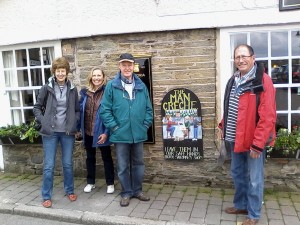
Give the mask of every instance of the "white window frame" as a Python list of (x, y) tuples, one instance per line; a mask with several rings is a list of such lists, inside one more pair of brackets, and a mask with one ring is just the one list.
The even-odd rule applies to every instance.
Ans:
[[(27, 52), (29, 48), (30, 49), (35, 48), (54, 47), (54, 58), (56, 58), (62, 56), (61, 41), (60, 40), (56, 41), (42, 42), (34, 43), (20, 44), (16, 45), (2, 46), (0, 48), (0, 98), (2, 115), (0, 118), (0, 124), (1, 126), (5, 126), (9, 124), (12, 124), (11, 109), (8, 92), (13, 90), (17, 91), (24, 90), (33, 90), (33, 91), (41, 88), (41, 86), (23, 87), (6, 87), (5, 84), (4, 69), (2, 53), (4, 51), (13, 51), (22, 49), (26, 49)], [(22, 106), (24, 107), (19, 107), (21, 110), (26, 109), (31, 109), (34, 107), (32, 106)], [(24, 120), (24, 113), (22, 110), (22, 122), (26, 122)], [(33, 98), (34, 104), (36, 100), (36, 98), (35, 93)], [(45, 66), (41, 68), (49, 68), (49, 66)], [(43, 80), (43, 84), (48, 81)], [(29, 64), (28, 66), (26, 67), (31, 68)], [(15, 66), (14, 69), (18, 69)]]
[[(220, 93), (219, 91), (221, 102), (220, 106), (221, 110), (221, 115), (223, 111), (223, 105), (225, 88), (228, 80), (233, 74), (232, 67), (233, 62), (232, 57), (233, 50), (231, 48), (231, 44), (230, 35), (234, 33), (261, 32), (287, 31), (294, 30), (300, 30), (300, 24), (296, 25), (272, 26), (266, 26), (254, 27), (256, 26), (248, 27), (243, 27), (229, 28), (221, 29), (219, 35), (219, 40), (218, 44), (219, 50), (219, 58), (217, 58), (219, 74), (219, 78), (220, 84), (219, 82)], [(287, 114), (288, 118), (288, 127), (291, 132), (291, 116), (292, 112), (300, 114), (300, 110), (291, 110), (291, 95), (289, 90), (288, 95), (288, 110), (277, 110), (277, 114)], [(290, 88), (293, 87), (300, 87), (300, 84), (274, 84), (275, 88), (286, 87)], [(291, 50), (292, 49), (288, 48), (289, 53), (287, 57), (289, 62), (295, 57), (291, 55)], [(268, 57), (260, 58), (256, 57), (256, 60), (267, 60), (272, 57)], [(270, 36), (269, 34), (268, 38), (269, 52), (270, 50)], [(270, 60), (268, 67), (271, 68)], [(289, 32), (289, 42), (291, 41)], [(249, 36), (247, 37), (248, 41), (249, 41)], [(268, 72), (271, 73), (271, 69)], [(291, 63), (288, 64), (291, 65)]]

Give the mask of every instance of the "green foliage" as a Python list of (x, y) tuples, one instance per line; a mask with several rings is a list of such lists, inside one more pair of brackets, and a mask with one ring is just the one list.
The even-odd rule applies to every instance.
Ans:
[(20, 125), (9, 125), (1, 127), (0, 128), (0, 138), (3, 137), (18, 137), (22, 140), (28, 139), (31, 143), (33, 143), (35, 138), (37, 138), (39, 135), (38, 131), (35, 128), (35, 121), (33, 121), (29, 124), (26, 124), (24, 123)]
[(274, 147), (269, 147), (267, 148), (268, 152), (279, 150), (280, 151), (285, 155), (296, 153), (299, 148), (300, 150), (300, 128), (296, 126), (294, 126), (292, 132), (289, 132), (288, 129), (282, 128), (279, 129), (277, 133), (277, 136), (275, 142)]

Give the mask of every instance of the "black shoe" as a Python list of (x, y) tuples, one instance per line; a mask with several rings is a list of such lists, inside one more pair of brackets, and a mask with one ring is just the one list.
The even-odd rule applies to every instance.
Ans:
[(135, 197), (141, 201), (149, 201), (150, 199), (150, 197), (146, 196), (143, 192), (141, 193), (137, 196)]
[(128, 197), (122, 197), (120, 202), (120, 206), (123, 207), (127, 207), (128, 206), (130, 202), (130, 198)]

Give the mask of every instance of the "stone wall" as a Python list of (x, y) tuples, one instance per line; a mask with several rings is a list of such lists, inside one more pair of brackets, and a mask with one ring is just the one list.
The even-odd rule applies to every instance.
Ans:
[[(214, 29), (202, 29), (200, 30), (188, 30), (161, 32), (114, 35), (100, 36), (63, 40), (62, 45), (63, 55), (67, 57), (71, 64), (71, 78), (79, 88), (85, 86), (85, 80), (92, 67), (101, 65), (109, 78), (113, 77), (118, 70), (117, 58), (121, 53), (128, 52), (134, 54), (151, 55), (153, 84), (155, 128), (155, 144), (146, 144), (144, 148), (145, 154), (146, 174), (145, 178), (147, 182), (170, 184), (191, 184), (195, 183), (204, 186), (216, 186), (220, 187), (231, 186), (232, 182), (228, 174), (228, 164), (224, 170), (219, 168), (215, 169), (218, 142), (216, 137), (217, 115), (217, 108), (220, 104), (220, 99), (217, 99), (216, 91), (216, 66), (215, 62), (216, 54), (216, 34)], [(173, 88), (187, 88), (196, 94), (201, 102), (202, 112), (204, 159), (199, 161), (164, 160), (162, 133), (161, 102), (165, 94)], [(42, 173), (42, 151), (41, 146), (28, 145), (21, 147), (16, 145), (3, 147), (5, 164), (5, 171), (38, 174)], [(288, 185), (292, 188), (299, 186), (299, 165), (294, 161), (287, 161), (280, 163), (269, 161), (266, 166), (271, 168), (266, 174), (270, 179), (277, 178), (269, 185), (284, 186), (293, 178), (296, 182)], [(76, 176), (85, 176), (85, 153), (80, 144), (76, 142), (76, 149), (74, 153), (74, 168)], [(98, 160), (98, 174), (103, 177), (103, 169), (101, 160)], [(61, 168), (57, 166), (56, 174), (61, 175)], [(97, 159), (101, 159), (100, 152)], [(56, 165), (60, 165), (59, 160)]]
[[(145, 182), (164, 184), (193, 185), (194, 184), (207, 187), (213, 187), (232, 188), (233, 186), (229, 171), (229, 161), (222, 167), (216, 167), (216, 160), (212, 159), (206, 159), (200, 162), (168, 161), (163, 165), (169, 165), (165, 167), (154, 168), (153, 159), (146, 162), (146, 167)], [(41, 145), (3, 145), (4, 168), (6, 172), (25, 174), (42, 174), (43, 166), (43, 154)], [(266, 188), (270, 188), (275, 190), (288, 191), (299, 191), (300, 185), (300, 165), (299, 160), (293, 159), (267, 159), (265, 166), (265, 184)], [(82, 147), (81, 142), (77, 142), (75, 146), (74, 155), (74, 168), (75, 176), (82, 177), (86, 177), (85, 156), (85, 151)], [(104, 174), (100, 151), (97, 151), (97, 177), (104, 179)], [(60, 148), (57, 155), (55, 175), (62, 175)], [(199, 169), (194, 174), (188, 170), (192, 165)], [(112, 150), (114, 162), (116, 162), (113, 146)]]

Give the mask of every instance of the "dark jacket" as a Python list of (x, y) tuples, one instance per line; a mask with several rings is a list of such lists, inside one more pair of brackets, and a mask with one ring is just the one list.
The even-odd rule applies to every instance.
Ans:
[[(100, 115), (100, 111), (101, 101), (98, 107), (96, 117), (94, 123), (93, 142), (92, 146), (94, 147), (98, 147), (111, 145), (111, 143), (109, 141), (109, 130), (105, 127), (103, 122), (101, 119)], [(85, 88), (80, 91), (80, 97), (81, 95), (80, 102), (80, 128), (83, 138), (83, 145), (85, 141), (85, 129), (84, 127), (85, 109), (88, 96), (87, 93), (87, 89)], [(98, 138), (101, 134), (106, 134), (107, 136), (107, 140), (102, 144), (97, 144)], [(101, 91), (104, 91), (105, 87), (104, 88), (103, 86)]]
[[(54, 81), (55, 83), (54, 77), (50, 77), (47, 84), (43, 85), (39, 91), (36, 102), (33, 109), (33, 113), (37, 121), (41, 123), (41, 128), (39, 132), (42, 135), (52, 135), (54, 132), (54, 128), (56, 113), (57, 102), (54, 89)], [(74, 135), (77, 131), (76, 127), (79, 120), (80, 114), (80, 110), (79, 105), (77, 88), (71, 83), (68, 79), (66, 83), (67, 87), (67, 93), (66, 98), (67, 102), (66, 121), (66, 135)], [(45, 108), (45, 112), (43, 113), (44, 102), (46, 104)], [(45, 98), (47, 101), (45, 102)]]
[(100, 109), (100, 115), (105, 125), (110, 131), (110, 141), (113, 143), (139, 143), (147, 140), (147, 130), (152, 125), (153, 119), (153, 115), (152, 104), (151, 104), (147, 87), (137, 75), (133, 74), (135, 85), (133, 90), (134, 99), (130, 100), (129, 95), (122, 85), (120, 72), (118, 72), (113, 80), (109, 81), (106, 87), (102, 100), (102, 105)]
[[(239, 98), (238, 112), (234, 152), (243, 152), (251, 150), (258, 152), (262, 152), (267, 144), (269, 145), (273, 145), (276, 135), (275, 129), (276, 119), (276, 106), (275, 95), (276, 91), (271, 80), (270, 76), (265, 73), (260, 65), (257, 69), (255, 79), (251, 80), (244, 84), (243, 91)], [(234, 81), (234, 76), (232, 76), (228, 82), (226, 87), (224, 101), (224, 113), (223, 118), (218, 127), (223, 130), (223, 136), (225, 139), (229, 104), (229, 97)], [(259, 104), (257, 108), (257, 94), (259, 94)]]

